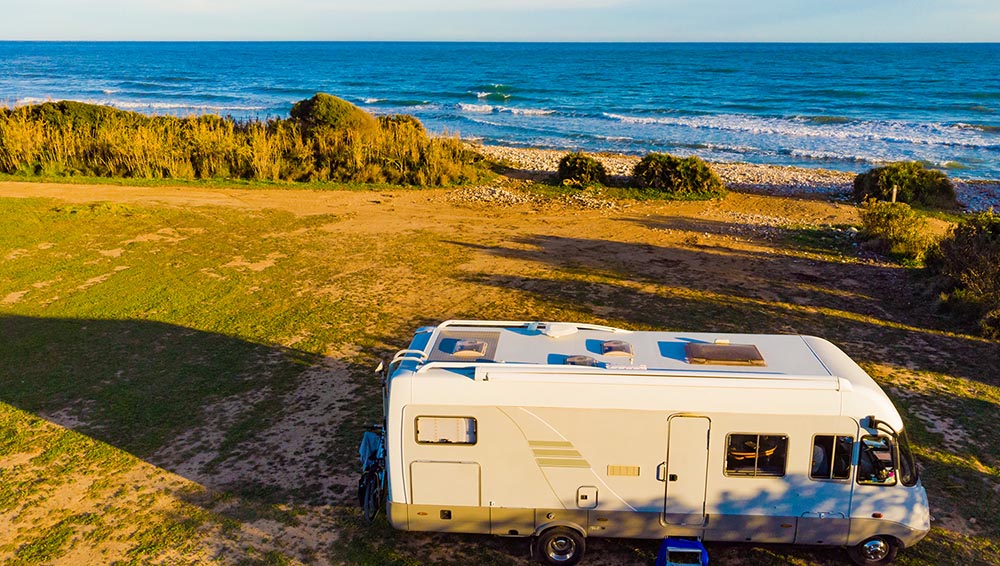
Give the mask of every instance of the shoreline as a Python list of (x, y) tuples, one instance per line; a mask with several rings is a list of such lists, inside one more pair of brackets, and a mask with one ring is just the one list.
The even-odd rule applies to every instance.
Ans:
[[(740, 192), (756, 193), (780, 196), (823, 196), (829, 198), (850, 199), (856, 173), (816, 168), (737, 162), (708, 162), (729, 189)], [(515, 168), (539, 179), (557, 172), (559, 159), (574, 150), (560, 150), (514, 147), (466, 142), (469, 146), (487, 157), (512, 164)], [(962, 180), (952, 179), (958, 199), (970, 212), (983, 211), (992, 208), (1000, 209), (1000, 180)], [(642, 159), (637, 156), (602, 152), (598, 153), (584, 152), (604, 165), (609, 175), (620, 177), (630, 176), (632, 168)]]

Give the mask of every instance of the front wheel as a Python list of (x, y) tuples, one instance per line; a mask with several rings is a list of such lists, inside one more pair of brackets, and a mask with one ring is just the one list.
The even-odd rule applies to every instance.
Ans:
[(888, 536), (876, 535), (848, 549), (848, 553), (852, 561), (859, 566), (882, 566), (891, 563), (896, 556), (899, 546), (898, 542), (893, 538)]
[(535, 553), (541, 563), (556, 566), (571, 566), (577, 564), (583, 557), (585, 550), (585, 539), (579, 532), (567, 527), (555, 527), (542, 533), (535, 541)]

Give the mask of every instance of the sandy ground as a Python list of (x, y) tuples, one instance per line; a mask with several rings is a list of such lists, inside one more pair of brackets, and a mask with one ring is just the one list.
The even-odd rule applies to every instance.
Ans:
[[(578, 257), (577, 267), (601, 271), (609, 258), (636, 269), (642, 276), (632, 281), (623, 275), (620, 285), (640, 299), (662, 302), (665, 294), (682, 301), (690, 288), (721, 302), (735, 300), (773, 310), (778, 303), (793, 315), (781, 331), (800, 332), (797, 321), (820, 312), (834, 318), (868, 317), (858, 328), (886, 326), (901, 316), (882, 304), (878, 294), (901, 286), (900, 270), (860, 264), (847, 267), (806, 254), (797, 256), (771, 245), (792, 225), (830, 229), (857, 222), (857, 209), (835, 194), (844, 184), (829, 184), (826, 191), (805, 190), (802, 198), (763, 195), (760, 191), (734, 192), (723, 200), (704, 202), (610, 202), (595, 198), (541, 201), (520, 191), (525, 181), (514, 175), (486, 187), (422, 190), (347, 191), (209, 189), (0, 182), (0, 197), (52, 199), (72, 203), (104, 202), (173, 207), (220, 206), (246, 210), (277, 209), (298, 215), (335, 214), (343, 218), (336, 230), (372, 237), (387, 231), (424, 230), (453, 233), (456, 245), (477, 251), (462, 268), (492, 286), (474, 285), (427, 297), (418, 289), (401, 290), (397, 301), (424, 300), (424, 310), (446, 312), (465, 301), (489, 301), (498, 311), (524, 308), (508, 289), (544, 294), (550, 284), (543, 273)], [(241, 537), (226, 543), (234, 553), (240, 545), (280, 539), (284, 549), (306, 562), (337, 538), (330, 521), (330, 506), (351, 504), (354, 475), (323, 475), (317, 468), (324, 446), (314, 431), (339, 424), (351, 408), (352, 389), (346, 369), (333, 360), (312, 370), (285, 402), (285, 415), (246, 452), (218, 467), (205, 466), (215, 456), (224, 429), (246, 399), (227, 399), (205, 410), (214, 416), (206, 425), (175, 439), (149, 460), (171, 474), (169, 481), (184, 481), (218, 490), (241, 481), (276, 486), (315, 484), (328, 505), (315, 505), (294, 529), (266, 519), (244, 526)], [(625, 318), (622, 308), (609, 300), (610, 306), (594, 306), (594, 314), (609, 318)], [(873, 336), (850, 328), (842, 339), (865, 345)], [(69, 428), (79, 423), (71, 412), (49, 418)], [(414, 534), (415, 546), (435, 540)], [(514, 556), (515, 564), (531, 564), (526, 556)], [(244, 259), (240, 266), (253, 270), (256, 263)], [(904, 326), (900, 332), (919, 332)]]

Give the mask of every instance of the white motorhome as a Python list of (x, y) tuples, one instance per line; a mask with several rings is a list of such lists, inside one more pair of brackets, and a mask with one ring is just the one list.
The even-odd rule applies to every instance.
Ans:
[(888, 564), (899, 549), (917, 543), (930, 530), (928, 505), (898, 412), (878, 385), (846, 354), (826, 340), (809, 336), (633, 331), (595, 325), (545, 322), (451, 321), (417, 330), (408, 348), (399, 352), (385, 369), (384, 413), (389, 522), (397, 529), (534, 537), (533, 552), (545, 564), (574, 564), (583, 556), (586, 537), (662, 538), (670, 535), (704, 540), (844, 546), (858, 565)]

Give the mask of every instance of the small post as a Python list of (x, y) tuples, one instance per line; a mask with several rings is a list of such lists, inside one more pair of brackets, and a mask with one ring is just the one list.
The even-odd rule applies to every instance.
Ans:
[(892, 192), (891, 202), (895, 204), (897, 197), (898, 185), (893, 185)]

